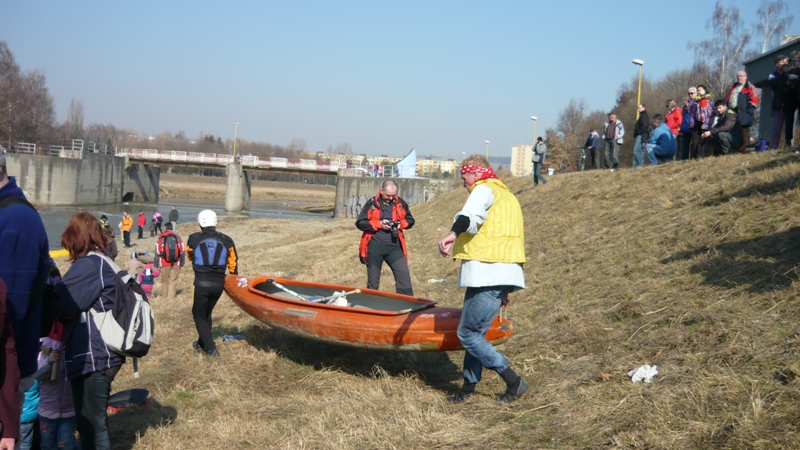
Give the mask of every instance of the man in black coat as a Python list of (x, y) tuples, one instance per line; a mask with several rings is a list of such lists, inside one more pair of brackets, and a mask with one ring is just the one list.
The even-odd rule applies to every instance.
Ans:
[(644, 166), (643, 154), (644, 144), (647, 144), (650, 127), (650, 121), (649, 116), (644, 105), (640, 104), (638, 107), (639, 116), (634, 126), (634, 138), (635, 136), (633, 167)]

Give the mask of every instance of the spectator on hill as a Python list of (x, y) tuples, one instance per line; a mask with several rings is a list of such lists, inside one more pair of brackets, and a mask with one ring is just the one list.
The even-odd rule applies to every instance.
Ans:
[(741, 124), (740, 126), (738, 115), (729, 109), (725, 100), (717, 100), (715, 103), (717, 114), (716, 120), (714, 125), (710, 130), (703, 133), (702, 138), (708, 140), (714, 149), (714, 155), (717, 156), (735, 151), (740, 147), (744, 139)]
[(604, 148), (604, 160), (605, 168), (614, 171), (617, 169), (619, 161), (619, 147), (623, 142), (624, 132), (625, 134), (623, 123), (618, 120), (615, 113), (611, 112), (608, 116), (608, 121), (604, 123), (604, 131), (603, 138), (605, 143)]
[(682, 109), (682, 121), (680, 129), (679, 151), (680, 156), (675, 159), (688, 160), (692, 154), (696, 154), (696, 146), (699, 141), (699, 129), (696, 122), (697, 100), (696, 102), (697, 91), (695, 87), (689, 87), (687, 96)]
[(780, 142), (784, 119), (783, 108), (783, 103), (779, 80), (781, 70), (788, 62), (788, 57), (784, 55), (779, 55), (775, 60), (775, 70), (769, 75), (768, 80), (772, 93), (772, 100), (770, 112), (772, 120), (772, 127), (770, 131), (770, 148), (777, 149)]
[(656, 165), (671, 160), (677, 150), (677, 146), (675, 136), (663, 119), (662, 115), (656, 114), (653, 118), (653, 122), (656, 127), (653, 131), (648, 144), (646, 145), (648, 158), (651, 165)]
[(538, 186), (539, 179), (544, 184), (548, 183), (547, 182), (546, 178), (542, 176), (541, 172), (541, 168), (547, 151), (547, 148), (543, 141), (542, 137), (538, 137), (535, 145), (533, 149), (533, 153), (532, 160), (534, 167), (532, 172), (533, 176), (534, 187)]
[(644, 166), (643, 156), (644, 146), (646, 144), (650, 130), (650, 119), (644, 104), (640, 104), (637, 109), (639, 113), (639, 117), (636, 122), (634, 128), (634, 138), (635, 136), (633, 167)]
[[(696, 126), (700, 131), (700, 135), (711, 129), (716, 112), (715, 113), (714, 105), (711, 94), (707, 92), (707, 88), (702, 84), (697, 86), (697, 103)], [(701, 139), (698, 143), (695, 154), (691, 155), (692, 158), (701, 158), (706, 156), (708, 152), (706, 148), (709, 144)]]
[(138, 235), (137, 239), (141, 240), (144, 236), (143, 237), (144, 228), (146, 224), (146, 217), (142, 209), (141, 209), (138, 215), (136, 224), (138, 228)]
[(682, 121), (682, 114), (681, 110), (677, 108), (677, 105), (675, 101), (670, 98), (666, 103), (666, 124), (672, 133), (676, 138), (679, 134)]
[(783, 107), (785, 138), (784, 146), (789, 147), (794, 146), (794, 131), (796, 120), (796, 113), (800, 107), (800, 51), (793, 51), (790, 55), (788, 63), (781, 68), (780, 75), (780, 84), (781, 96)]
[(459, 286), (466, 289), (457, 335), (465, 350), (463, 369), (463, 382), (461, 390), (448, 400), (455, 403), (461, 403), (474, 393), (477, 383), (481, 381), (483, 368), (495, 371), (505, 381), (506, 389), (500, 400), (504, 402), (515, 401), (528, 390), (528, 384), (511, 367), (508, 359), (486, 340), (485, 335), (490, 325), (502, 306), (508, 303), (508, 294), (526, 288), (523, 267), (525, 263), (524, 226), (521, 208), (516, 198), (494, 173), (486, 157), (475, 154), (464, 160), (461, 169), (461, 177), (470, 194), (462, 209), (456, 215), (450, 231), (438, 242), (438, 250), (442, 256), (460, 260)]
[[(165, 224), (165, 231), (159, 237), (156, 244), (155, 257), (156, 266), (161, 268), (162, 275), (161, 282), (162, 296), (169, 301), (175, 299), (179, 275), (185, 263), (185, 248), (181, 238), (173, 231), (172, 222)], [(174, 249), (177, 253), (177, 258), (169, 253), (173, 251), (170, 247), (172, 238), (167, 239), (170, 236), (175, 236)]]
[(737, 71), (737, 80), (730, 89), (727, 95), (727, 108), (738, 116), (740, 126), (742, 130), (743, 140), (739, 145), (738, 151), (741, 153), (745, 152), (749, 139), (749, 129), (755, 122), (755, 110), (758, 105), (759, 100), (757, 88), (753, 84), (748, 81), (747, 75), (744, 70)]
[(591, 129), (588, 136), (584, 146), (590, 153), (590, 164), (592, 169), (599, 169), (601, 166), (601, 162), (602, 144), (599, 135), (595, 129)]

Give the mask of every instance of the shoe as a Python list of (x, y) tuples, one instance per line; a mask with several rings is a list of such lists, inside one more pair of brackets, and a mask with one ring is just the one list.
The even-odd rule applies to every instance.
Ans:
[(509, 386), (501, 398), (499, 402), (505, 403), (509, 403), (514, 401), (518, 399), (527, 391), (529, 387), (525, 380), (520, 379), (519, 385), (515, 389)]
[(455, 404), (464, 402), (470, 395), (474, 394), (475, 390), (476, 384), (472, 383), (467, 383), (465, 382), (460, 390), (454, 395), (447, 398), (448, 401)]
[(198, 353), (203, 351), (202, 347), (200, 346), (198, 341), (196, 340), (192, 342), (192, 346), (195, 351), (198, 352)]
[(220, 357), (220, 354), (217, 349), (214, 349), (207, 352), (207, 356), (212, 357)]
[(452, 396), (447, 397), (447, 401), (451, 403), (456, 404), (461, 403), (467, 400), (474, 392), (466, 392), (462, 390), (461, 390)]

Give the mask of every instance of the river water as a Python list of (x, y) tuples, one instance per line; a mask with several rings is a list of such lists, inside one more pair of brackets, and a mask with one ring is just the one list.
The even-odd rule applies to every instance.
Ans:
[[(196, 222), (197, 214), (203, 209), (212, 209), (220, 216), (230, 215), (239, 217), (312, 220), (332, 220), (332, 215), (299, 211), (293, 208), (314, 204), (309, 202), (273, 201), (251, 201), (250, 210), (237, 213), (229, 213), (224, 210), (224, 199), (171, 199), (170, 202), (162, 202), (157, 205), (151, 204), (118, 204), (57, 207), (42, 206), (39, 211), (48, 235), (51, 250), (60, 248), (61, 235), (67, 223), (74, 213), (84, 209), (99, 217), (104, 214), (109, 218), (109, 223), (117, 234), (119, 232), (118, 225), (122, 218), (122, 212), (127, 209), (134, 218), (134, 227), (132, 231), (134, 237), (137, 229), (135, 223), (139, 210), (143, 210), (148, 220), (147, 227), (149, 227), (154, 211), (158, 210), (164, 217), (164, 222), (166, 222), (173, 204), (179, 212), (179, 223)], [(145, 230), (146, 236), (149, 231)]]

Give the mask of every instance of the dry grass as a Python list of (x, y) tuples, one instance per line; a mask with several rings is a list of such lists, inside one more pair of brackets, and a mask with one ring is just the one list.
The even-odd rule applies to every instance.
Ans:
[[(134, 380), (126, 367), (112, 388), (147, 387), (155, 400), (150, 408), (122, 412), (110, 419), (116, 448), (283, 448), (288, 449), (447, 448), (800, 448), (800, 382), (797, 267), (800, 260), (800, 195), (796, 186), (800, 171), (800, 154), (767, 152), (633, 170), (560, 175), (535, 191), (529, 178), (508, 181), (526, 213), (527, 289), (514, 295), (508, 312), (517, 332), (501, 349), (529, 382), (532, 390), (511, 406), (500, 406), (494, 401), (503, 388), (498, 376), (487, 372), (475, 399), (455, 407), (443, 401), (460, 383), (461, 353), (384, 353), (341, 348), (301, 340), (258, 324), (223, 297), (215, 312), (218, 336), (243, 332), (247, 340), (219, 343), (222, 358), (213, 361), (194, 354), (189, 344), (195, 336), (190, 315), (190, 270), (181, 274), (182, 293), (173, 305), (154, 300), (158, 324), (157, 345), (143, 363), (142, 379)], [(268, 274), (362, 286), (366, 275), (356, 256), (359, 233), (349, 219), (315, 223), (257, 220), (222, 223), (219, 227), (236, 238), (244, 275)], [(467, 195), (460, 189), (413, 209), (418, 225), (407, 233), (416, 294), (459, 306), (463, 293), (456, 289), (457, 264), (438, 256), (435, 246)], [(657, 364), (660, 373), (650, 385), (631, 383), (624, 373), (643, 364)], [(393, 290), (390, 272), (384, 271), (384, 289)], [(428, 278), (447, 278), (444, 284), (427, 284)]]

